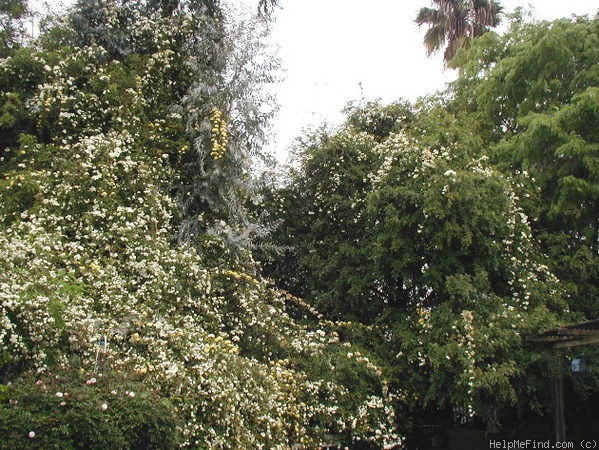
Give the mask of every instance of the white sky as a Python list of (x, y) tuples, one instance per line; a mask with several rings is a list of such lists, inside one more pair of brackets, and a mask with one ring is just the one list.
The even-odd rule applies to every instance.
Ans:
[[(427, 59), (422, 40), (427, 27), (418, 28), (413, 21), (419, 8), (430, 5), (429, 0), (291, 0), (279, 0), (282, 8), (276, 11), (271, 41), (278, 46), (285, 79), (274, 88), (281, 108), (273, 124), (273, 136), (269, 147), (281, 162), (285, 162), (288, 148), (304, 129), (327, 122), (334, 127), (344, 120), (340, 112), (347, 102), (360, 99), (371, 100), (379, 98), (385, 103), (400, 99), (414, 100), (419, 96), (442, 89), (455, 75), (453, 70), (444, 70), (441, 53)], [(510, 12), (519, 6), (533, 5), (536, 18), (550, 20), (573, 15), (595, 14), (599, 8), (597, 0), (532, 0), (528, 1), (500, 0), (505, 10)], [(256, 7), (257, 0), (242, 0)]]
[[(442, 51), (428, 59), (422, 41), (427, 26), (419, 29), (413, 21), (419, 8), (431, 5), (429, 0), (279, 0), (281, 7), (276, 10), (270, 42), (277, 47), (284, 71), (284, 80), (272, 87), (281, 107), (273, 123), (271, 142), (266, 148), (282, 162), (286, 162), (288, 150), (294, 140), (302, 134), (302, 130), (319, 126), (325, 122), (333, 127), (343, 123), (342, 108), (350, 101), (381, 99), (384, 104), (400, 99), (414, 100), (418, 97), (441, 89), (455, 77), (455, 71), (443, 68)], [(537, 19), (548, 20), (586, 14), (593, 15), (599, 11), (597, 0), (499, 0), (507, 13), (520, 6), (533, 8)], [(231, 4), (241, 4), (255, 10), (259, 0), (227, 0)], [(49, 2), (54, 5), (69, 4), (75, 0), (31, 0), (37, 5)]]

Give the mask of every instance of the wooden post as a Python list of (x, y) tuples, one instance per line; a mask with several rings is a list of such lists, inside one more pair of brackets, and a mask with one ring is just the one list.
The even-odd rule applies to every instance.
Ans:
[(565, 442), (566, 434), (564, 403), (563, 357), (562, 350), (582, 346), (599, 346), (599, 319), (560, 327), (556, 329), (547, 331), (541, 334), (526, 336), (526, 341), (541, 344), (551, 344), (552, 351), (555, 362), (554, 403), (555, 404), (554, 417), (555, 438), (556, 442)]
[(566, 438), (565, 427), (564, 399), (563, 384), (562, 359), (563, 357), (561, 352), (557, 348), (554, 352), (556, 365), (556, 373), (554, 394), (555, 398), (555, 411), (554, 415), (555, 437), (555, 442), (564, 442)]

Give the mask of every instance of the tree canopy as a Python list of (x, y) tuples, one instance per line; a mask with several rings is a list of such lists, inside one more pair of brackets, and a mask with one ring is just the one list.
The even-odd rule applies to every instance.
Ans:
[(526, 212), (536, 219), (532, 223), (533, 233), (549, 258), (551, 269), (568, 289), (570, 307), (590, 318), (596, 317), (598, 268), (597, 189), (597, 135), (592, 124), (597, 120), (598, 52), (598, 19), (579, 18), (548, 23), (528, 24), (516, 20), (506, 35), (488, 34), (475, 43), (471, 49), (455, 58), (453, 63), (465, 73), (454, 85), (455, 103), (472, 120), (481, 123), (492, 144), (488, 155), (506, 172), (525, 174), (535, 180), (530, 191), (523, 194), (536, 201), (526, 201)]
[(523, 337), (569, 321), (597, 318), (597, 235), (596, 118), (597, 19), (580, 18), (551, 22), (527, 23), (516, 15), (507, 34), (485, 33), (455, 55), (449, 64), (460, 70), (458, 78), (446, 91), (411, 104), (402, 101), (388, 105), (369, 103), (350, 106), (345, 124), (335, 132), (323, 130), (298, 140), (297, 162), (284, 186), (266, 195), (267, 207), (282, 224), (274, 239), (287, 249), (282, 258), (264, 261), (265, 272), (294, 294), (300, 295), (330, 317), (372, 327), (369, 346), (388, 364), (391, 384), (400, 397), (397, 408), (416, 421), (430, 413), (456, 424), (484, 421), (489, 429), (497, 429), (518, 414), (541, 413), (551, 406), (546, 399), (548, 360), (525, 342)]

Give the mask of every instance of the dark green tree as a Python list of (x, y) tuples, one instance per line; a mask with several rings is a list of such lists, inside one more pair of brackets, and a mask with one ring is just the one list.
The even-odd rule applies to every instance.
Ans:
[(540, 252), (531, 234), (529, 220), (518, 201), (519, 183), (493, 168), (481, 149), (464, 145), (472, 143), (467, 134), (461, 139), (443, 144), (438, 136), (455, 127), (449, 119), (445, 121), (437, 113), (435, 123), (428, 120), (412, 135), (406, 133), (392, 136), (378, 149), (387, 159), (377, 174), (367, 201), (373, 239), (368, 244), (374, 268), (380, 276), (379, 284), (389, 297), (388, 306), (379, 320), (390, 327), (390, 343), (397, 355), (397, 384), (416, 407), (413, 412), (430, 408), (451, 410), (457, 408), (467, 416), (483, 418), (492, 428), (498, 410), (504, 407), (515, 407), (529, 401), (539, 402), (542, 397), (540, 391), (533, 401), (521, 386), (536, 355), (522, 343), (522, 335), (554, 325), (565, 305), (561, 299), (559, 283), (547, 267), (547, 259)]
[(347, 107), (348, 118), (343, 128), (335, 134), (322, 130), (301, 139), (297, 145), (298, 166), (291, 171), (288, 182), (282, 187), (267, 194), (266, 208), (271, 216), (271, 222), (281, 224), (269, 239), (288, 249), (283, 255), (264, 261), (266, 274), (278, 280), (284, 288), (306, 299), (327, 315), (336, 319), (351, 319), (370, 324), (385, 307), (386, 292), (380, 289), (377, 273), (373, 269), (367, 244), (370, 231), (368, 219), (365, 213), (365, 200), (371, 188), (372, 171), (380, 165), (382, 156), (374, 151), (377, 144), (412, 121), (413, 113), (409, 104), (398, 102), (385, 106), (375, 103)]
[(598, 295), (599, 255), (597, 244), (599, 236), (598, 195), (599, 178), (597, 146), (599, 142), (594, 125), (598, 118), (599, 52), (599, 20), (580, 17), (574, 20), (562, 20), (550, 23), (527, 24), (515, 19), (510, 31), (503, 36), (488, 34), (475, 42), (470, 50), (455, 58), (451, 63), (464, 72), (454, 85), (455, 99), (452, 108), (472, 122), (493, 146), (489, 154), (508, 174), (528, 174), (529, 188), (521, 194), (526, 205), (526, 211), (532, 218), (533, 235), (540, 241), (542, 250), (550, 256), (550, 268), (568, 287), (570, 308), (585, 314), (588, 319), (596, 318), (599, 311)]
[(545, 394), (551, 368), (543, 354), (526, 345), (522, 337), (573, 320), (597, 318), (597, 166), (598, 73), (597, 19), (580, 18), (549, 23), (526, 23), (517, 15), (505, 36), (489, 32), (472, 40), (470, 47), (456, 54), (450, 64), (461, 72), (448, 91), (424, 100), (398, 114), (379, 105), (352, 109), (344, 126), (336, 134), (324, 131), (300, 142), (299, 162), (285, 185), (268, 196), (268, 208), (282, 224), (274, 242), (291, 248), (282, 259), (264, 262), (265, 270), (286, 288), (306, 299), (331, 318), (357, 321), (372, 327), (373, 345), (382, 361), (390, 361), (387, 368), (406, 413), (416, 418), (423, 411), (448, 420), (467, 421), (484, 420), (490, 429), (501, 427), (502, 415), (514, 417), (532, 412), (544, 414), (551, 405)]

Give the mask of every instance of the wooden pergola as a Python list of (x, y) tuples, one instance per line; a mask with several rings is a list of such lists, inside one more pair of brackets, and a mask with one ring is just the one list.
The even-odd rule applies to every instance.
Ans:
[(584, 346), (595, 346), (599, 345), (599, 320), (585, 322), (564, 326), (536, 335), (525, 336), (528, 342), (539, 344), (544, 344), (550, 347), (556, 359), (556, 366), (557, 370), (555, 382), (555, 413), (554, 417), (555, 433), (555, 442), (563, 442), (566, 440), (565, 427), (563, 380), (562, 365), (559, 359), (563, 357), (563, 351), (570, 348)]
[(588, 346), (599, 345), (599, 320), (592, 321), (564, 326), (543, 333), (539, 335), (526, 336), (526, 340), (529, 342), (545, 344), (549, 344), (556, 350), (570, 348), (578, 346)]

